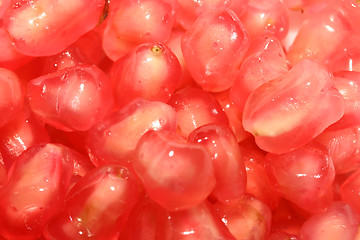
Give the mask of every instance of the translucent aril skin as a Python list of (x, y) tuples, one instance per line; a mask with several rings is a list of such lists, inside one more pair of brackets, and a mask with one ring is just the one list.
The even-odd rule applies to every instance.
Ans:
[(334, 73), (335, 78), (334, 79), (335, 86), (344, 98), (345, 102), (345, 109), (343, 117), (337, 122), (332, 125), (330, 129), (339, 129), (351, 127), (360, 125), (360, 72), (343, 71)]
[(342, 184), (340, 189), (341, 199), (349, 204), (360, 214), (360, 170), (358, 169), (350, 175)]
[(347, 240), (351, 240), (355, 239), (359, 226), (360, 220), (359, 214), (354, 211), (352, 207), (345, 203), (341, 201), (336, 201), (329, 207), (325, 213), (314, 215), (305, 221), (302, 227), (301, 231), (301, 235), (302, 239), (311, 240), (325, 239), (334, 240), (340, 239)]
[(104, 118), (113, 107), (113, 98), (109, 80), (106, 74), (95, 66), (75, 66), (34, 79), (28, 83), (28, 99), (32, 110), (39, 119), (48, 124), (64, 131), (85, 131), (91, 128), (95, 123)]
[(229, 96), (229, 91), (223, 91), (225, 92), (215, 93), (214, 95), (216, 99), (219, 103), (221, 105), (222, 109), (226, 114), (229, 120), (229, 125), (236, 137), (238, 142), (240, 142), (250, 137), (252, 135), (251, 134), (245, 131), (242, 124), (242, 116), (243, 114), (241, 110), (237, 107), (235, 105), (231, 100)]
[(231, 0), (205, 0), (201, 1), (193, 0), (177, 0), (179, 7), (176, 20), (183, 28), (187, 29), (191, 27), (191, 26), (197, 19), (200, 15), (206, 12), (213, 11), (223, 7), (229, 8), (235, 12), (237, 16), (241, 16), (246, 9), (248, 0), (237, 0), (239, 1)]
[(286, 58), (282, 44), (274, 35), (265, 35), (252, 40), (250, 47), (246, 54), (246, 56), (240, 67), (239, 73), (230, 89), (230, 98), (239, 109), (243, 110), (247, 99), (251, 92), (264, 83), (279, 77), (289, 71), (289, 65)]
[(119, 59), (113, 64), (110, 75), (111, 82), (114, 90), (114, 97), (118, 107), (122, 107), (129, 103), (136, 98), (142, 98), (150, 100), (165, 102), (168, 101), (178, 85), (181, 77), (181, 67), (177, 58), (164, 43), (146, 43), (136, 47), (124, 56)]
[(48, 220), (59, 212), (63, 204), (66, 193), (70, 183), (74, 164), (71, 157), (71, 150), (61, 145), (47, 144), (43, 144), (34, 146), (26, 150), (14, 163), (8, 173), (8, 182), (5, 188), (0, 193), (0, 209), (1, 213), (0, 220), (0, 235), (8, 239), (35, 239), (40, 236), (43, 228)]
[(360, 127), (358, 126), (342, 129), (336, 130), (332, 130), (328, 129), (322, 133), (316, 138), (313, 140), (325, 146), (327, 149), (334, 165), (336, 174), (341, 174), (348, 173), (352, 171), (357, 170), (360, 166)]
[(134, 207), (129, 216), (126, 222), (120, 235), (119, 239), (126, 240), (159, 240), (161, 236), (161, 230), (161, 223), (163, 217), (166, 213), (166, 211), (158, 205), (151, 201), (147, 195), (143, 196)]
[(215, 179), (213, 165), (211, 157), (207, 151), (206, 147), (193, 143), (188, 142), (175, 133), (163, 130), (159, 131), (150, 130), (141, 137), (136, 149), (136, 156), (132, 162), (132, 166), (140, 179), (147, 193), (153, 201), (169, 211), (177, 211), (187, 209), (199, 204), (207, 198), (214, 188), (215, 184)]
[[(104, 26), (107, 23), (97, 25), (93, 30), (92, 30), (81, 36), (73, 45), (78, 48), (90, 63), (97, 65), (101, 64), (101, 63), (106, 57), (104, 50), (102, 48), (102, 36), (105, 26)], [(104, 10), (103, 17), (105, 17), (107, 13), (106, 7), (104, 7)], [(109, 0), (105, 0), (106, 4), (108, 4)]]
[(242, 156), (241, 151), (235, 136), (229, 127), (225, 125), (209, 124), (195, 129), (189, 136), (189, 141), (200, 144), (206, 147), (210, 154), (213, 160), (214, 171), (215, 171), (216, 184), (212, 194), (218, 201), (226, 204), (230, 204), (239, 200), (243, 197), (246, 187), (246, 173), (244, 164), (242, 160)]
[(177, 114), (177, 133), (185, 138), (194, 130), (199, 127), (210, 123), (223, 124), (228, 125), (229, 121), (225, 113), (220, 105), (217, 101), (215, 97), (208, 93), (200, 89), (194, 88), (184, 88), (174, 93), (170, 99), (168, 103), (170, 105), (174, 108)]
[(254, 135), (257, 145), (264, 150), (273, 153), (280, 154), (285, 153), (304, 145), (309, 142), (318, 135), (326, 128), (341, 118), (344, 112), (344, 100), (341, 94), (334, 87), (333, 77), (322, 64), (316, 61), (307, 59), (302, 61), (295, 66), (287, 73), (278, 78), (263, 84), (252, 92), (246, 102), (243, 115), (243, 123), (244, 129)]
[(350, 16), (348, 17), (352, 20), (351, 23), (354, 29), (358, 29), (357, 28), (360, 23), (360, 2), (356, 0), (341, 0), (340, 3), (345, 15)]
[(294, 42), (290, 48), (287, 56), (292, 65), (294, 65), (303, 59), (316, 59), (320, 61), (325, 61), (337, 50), (340, 43), (348, 37), (351, 29), (347, 19), (343, 17), (340, 11), (333, 9), (327, 9), (318, 13), (309, 15), (308, 19), (304, 21), (296, 37)]
[(92, 0), (88, 1), (82, 0), (78, 1), (38, 0), (12, 0), (11, 4), (4, 16), (4, 25), (13, 40), (16, 50), (23, 54), (31, 56), (46, 56), (53, 55), (60, 52), (77, 40), (82, 35), (94, 28), (97, 24), (102, 14), (105, 2), (102, 0)]
[(0, 193), (1, 191), (5, 186), (7, 182), (7, 169), (4, 164), (1, 155), (0, 156)]
[(181, 41), (183, 36), (186, 31), (180, 28), (177, 28), (173, 29), (169, 38), (165, 43), (171, 50), (175, 55), (179, 61), (181, 68), (182, 71), (180, 80), (178, 84), (177, 89), (180, 89), (187, 86), (191, 86), (195, 84), (194, 83), (186, 65), (186, 64), (181, 48)]
[(32, 58), (32, 57), (24, 55), (16, 51), (10, 39), (8, 34), (3, 25), (3, 23), (0, 23), (0, 49), (1, 53), (0, 58), (0, 67), (5, 68), (12, 70), (14, 70), (22, 66), (27, 64)]
[(243, 200), (236, 204), (228, 205), (218, 202), (214, 204), (218, 215), (228, 228), (233, 235), (237, 240), (246, 239), (267, 239), (270, 232), (271, 220), (272, 216), (271, 211), (268, 206), (259, 200), (251, 196), (245, 196)]
[[(294, 237), (294, 240), (300, 238), (300, 233), (301, 227), (306, 217), (301, 216), (303, 213), (290, 202), (282, 198), (277, 208), (272, 211), (272, 216), (271, 231), (274, 233), (285, 233), (290, 236)], [(281, 240), (280, 236), (283, 236), (284, 234), (279, 235), (275, 234), (277, 237), (278, 235)]]
[[(200, 16), (192, 26), (187, 30), (182, 39), (181, 48), (189, 71), (195, 82), (205, 90), (212, 92), (219, 92), (230, 88), (236, 76), (238, 68), (246, 51), (249, 46), (250, 42), (247, 31), (233, 11), (224, 8), (215, 11), (207, 12)], [(209, 27), (204, 28), (205, 25)]]
[(12, 120), (16, 118), (16, 117), (21, 111), (24, 101), (24, 97), (22, 88), (20, 80), (16, 74), (12, 71), (4, 68), (0, 68), (0, 117), (1, 115), (0, 122), (0, 127), (4, 126)]
[(334, 167), (331, 159), (326, 150), (322, 146), (310, 144), (296, 150), (281, 155), (273, 154), (266, 154), (265, 167), (267, 176), (271, 184), (282, 196), (306, 211), (310, 213), (318, 213), (323, 211), (330, 205), (332, 200), (331, 187), (335, 177)]
[(196, 240), (204, 239), (211, 240), (220, 240), (218, 239), (234, 240), (236, 239), (229, 231), (224, 224), (216, 214), (216, 210), (209, 202), (205, 201), (191, 208), (185, 210), (174, 212), (169, 212), (162, 217), (161, 227), (157, 239), (160, 240), (174, 240), (172, 239), (181, 240), (193, 239)]
[(260, 149), (256, 146), (252, 139), (247, 139), (239, 144), (240, 148), (246, 171), (247, 181), (246, 189), (246, 193), (254, 196), (261, 201), (268, 205), (271, 210), (273, 210), (278, 207), (280, 199), (279, 193), (273, 189), (272, 184), (266, 176), (266, 172), (264, 166), (266, 153)]
[(41, 143), (45, 143), (50, 142), (50, 137), (46, 130), (43, 126), (39, 125), (36, 119), (30, 111), (28, 107), (24, 107), (22, 111), (18, 114), (17, 118), (12, 121), (6, 125), (0, 128), (0, 152), (4, 160), (3, 160), (8, 169), (19, 155), (24, 151), (30, 147)]
[(267, 240), (301, 240), (301, 238), (299, 236), (286, 233), (287, 232), (276, 231), (278, 232), (273, 232), (269, 237)]
[(176, 112), (172, 107), (162, 102), (150, 101), (143, 99), (136, 99), (125, 107), (99, 122), (89, 131), (86, 141), (86, 148), (93, 163), (97, 166), (107, 163), (114, 162), (125, 164), (128, 164), (131, 160), (131, 155), (134, 151), (138, 142), (144, 133), (145, 133), (149, 130), (165, 130), (175, 132), (176, 130)]
[(288, 32), (289, 26), (289, 18), (285, 7), (282, 1), (278, 0), (249, 0), (246, 12), (240, 18), (248, 30), (249, 34), (252, 38), (266, 34), (271, 34), (276, 36), (280, 40), (284, 38)]
[(90, 63), (85, 56), (78, 47), (72, 45), (61, 52), (55, 55), (47, 57), (43, 65), (43, 74), (53, 73), (68, 68), (80, 65), (89, 65)]
[(66, 205), (62, 213), (56, 216), (50, 220), (43, 232), (45, 239), (61, 239), (65, 240), (76, 239), (92, 239), (96, 240), (109, 239), (116, 239), (119, 234), (129, 213), (134, 206), (139, 196), (141, 190), (138, 187), (137, 180), (133, 173), (126, 168), (118, 165), (105, 165), (91, 171), (77, 182), (66, 197)]
[(175, 21), (175, 10), (176, 4), (175, 0), (126, 0), (117, 2), (117, 6), (111, 5), (109, 19), (103, 37), (103, 48), (107, 56), (113, 61), (115, 61), (137, 45), (148, 42), (165, 42), (169, 37)]
[(11, 2), (11, 0), (1, 0), (0, 3), (0, 19), (2, 19), (5, 12), (9, 6)]

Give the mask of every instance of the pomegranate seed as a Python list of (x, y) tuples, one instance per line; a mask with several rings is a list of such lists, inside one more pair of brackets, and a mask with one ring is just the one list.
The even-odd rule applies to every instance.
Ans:
[(222, 109), (220, 105), (216, 100), (215, 97), (210, 94), (209, 93), (196, 88), (184, 88), (174, 93), (167, 104), (171, 105), (177, 113), (177, 133), (185, 138), (187, 138), (192, 131), (201, 126), (211, 123), (228, 125), (228, 119), (225, 113)]
[(285, 198), (294, 203), (301, 208), (311, 213), (318, 213), (324, 210), (330, 205), (332, 200), (331, 187), (335, 177), (335, 173), (333, 164), (325, 149), (316, 145), (307, 145), (294, 151), (279, 155), (270, 153), (266, 155), (265, 166), (266, 172), (272, 186)]
[(219, 202), (214, 205), (217, 210), (218, 215), (225, 224), (229, 229), (236, 239), (264, 239), (268, 236), (270, 231), (271, 217), (271, 212), (267, 205), (263, 203), (254, 197), (246, 196), (242, 201), (234, 205), (226, 205)]
[(148, 130), (166, 130), (176, 132), (176, 112), (168, 105), (164, 103), (140, 99), (136, 99), (125, 107), (111, 115), (107, 118), (97, 123), (89, 132), (86, 142), (86, 148), (93, 163), (97, 166), (106, 163), (116, 162), (124, 164), (128, 164), (139, 140)]
[(347, 204), (343, 202), (334, 202), (330, 207), (325, 213), (313, 216), (307, 220), (305, 222), (301, 230), (301, 235), (302, 239), (307, 239), (311, 240), (320, 239), (327, 239), (331, 240), (334, 239), (354, 240), (358, 229), (360, 221), (359, 215)]
[(28, 87), (29, 102), (32, 110), (41, 120), (48, 124), (66, 131), (85, 131), (89, 129), (98, 121), (105, 117), (108, 112), (112, 109), (113, 102), (109, 79), (102, 71), (95, 66), (75, 66), (57, 72), (39, 77), (29, 82)]
[(200, 203), (206, 199), (213, 189), (215, 185), (215, 180), (212, 159), (205, 146), (187, 142), (178, 135), (172, 132), (164, 131), (156, 131), (150, 130), (141, 137), (136, 149), (136, 156), (133, 160), (132, 164), (135, 171), (142, 182), (147, 193), (153, 201), (170, 211), (176, 211), (190, 208)]
[(215, 240), (219, 239), (234, 240), (236, 239), (229, 231), (226, 227), (216, 215), (216, 211), (213, 206), (205, 201), (198, 205), (186, 210), (174, 212), (170, 212), (163, 217), (163, 222), (161, 226), (160, 235), (157, 239), (162, 240), (168, 240), (177, 239), (181, 240), (190, 239), (202, 239)]
[(229, 127), (223, 125), (209, 124), (200, 127), (194, 130), (189, 136), (189, 141), (191, 142), (198, 143), (206, 147), (212, 158), (215, 172), (216, 184), (212, 194), (219, 201), (226, 204), (240, 200), (245, 193), (246, 183), (246, 173), (244, 164), (242, 160), (242, 154), (236, 138)]
[(176, 57), (166, 45), (162, 43), (144, 43), (146, 44), (139, 45), (127, 54), (116, 61), (113, 65), (110, 75), (114, 91), (115, 100), (118, 106), (122, 107), (129, 103), (136, 98), (144, 98), (150, 100), (167, 102), (175, 90), (179, 83), (181, 76), (181, 67)]
[[(232, 11), (227, 9), (220, 9), (220, 10), (209, 12), (202, 15), (196, 21), (187, 31), (183, 36), (181, 46), (184, 57), (190, 73), (196, 83), (200, 85), (205, 91), (218, 92), (223, 91), (229, 88), (232, 84), (237, 73), (237, 69), (242, 60), (246, 50), (249, 46), (249, 38), (246, 30), (242, 23)], [(204, 26), (210, 26), (205, 29)]]
[(264, 83), (274, 79), (280, 77), (287, 72), (289, 68), (288, 65), (283, 48), (279, 40), (275, 36), (267, 35), (254, 39), (252, 42), (244, 60), (240, 67), (239, 74), (233, 84), (230, 91), (230, 98), (238, 108), (242, 110), (244, 107), (248, 96), (258, 87)]
[(240, 142), (246, 139), (251, 136), (251, 134), (245, 131), (242, 124), (242, 117), (243, 113), (240, 109), (236, 107), (234, 103), (230, 100), (229, 91), (213, 94), (221, 106), (223, 111), (225, 112), (229, 120), (229, 125), (236, 137), (238, 142)]
[(328, 151), (334, 165), (336, 174), (341, 174), (350, 172), (355, 170), (360, 167), (360, 163), (359, 159), (360, 155), (360, 127), (353, 127), (344, 129), (330, 131), (330, 129), (325, 131), (318, 136), (314, 141), (318, 142), (327, 148)]
[(360, 193), (360, 172), (359, 167), (352, 175), (345, 180), (341, 186), (340, 193), (343, 200), (348, 203), (360, 214), (360, 203), (359, 199)]
[(272, 210), (278, 207), (280, 198), (279, 194), (273, 189), (270, 182), (266, 177), (265, 165), (264, 167), (266, 153), (259, 149), (251, 139), (241, 142), (240, 147), (245, 166), (247, 179), (246, 193), (254, 196), (269, 206)]
[(62, 213), (51, 219), (44, 231), (44, 235), (46, 239), (79, 239), (83, 238), (106, 239), (115, 239), (118, 235), (129, 213), (135, 204), (139, 196), (140, 190), (138, 187), (135, 177), (129, 170), (123, 167), (114, 165), (106, 165), (95, 169), (79, 180), (71, 190), (66, 199), (66, 206)]
[(34, 239), (40, 236), (43, 228), (48, 220), (59, 212), (62, 208), (66, 192), (69, 186), (74, 164), (72, 158), (68, 156), (71, 154), (71, 150), (59, 145), (47, 144), (37, 145), (26, 150), (14, 163), (9, 171), (8, 182), (4, 190), (0, 192), (0, 208), (2, 213), (0, 217), (0, 234), (5, 237), (11, 239)]
[(303, 60), (291, 69), (288, 73), (277, 79), (267, 82), (256, 89), (249, 97), (244, 108), (243, 119), (243, 123), (244, 129), (252, 133), (255, 137), (256, 143), (264, 150), (270, 152), (279, 154), (287, 152), (297, 148), (309, 142), (323, 131), (327, 127), (341, 118), (344, 112), (344, 100), (342, 96), (333, 86), (333, 78), (323, 65), (318, 62), (311, 60)]
[(45, 143), (50, 141), (49, 135), (44, 127), (39, 125), (36, 118), (33, 115), (27, 106), (18, 116), (18, 117), (0, 129), (0, 151), (4, 159), (5, 165), (9, 168), (17, 157), (24, 151), (30, 147), (41, 143)]
[(305, 20), (297, 35), (295, 40), (290, 49), (287, 56), (291, 63), (294, 65), (304, 59), (309, 58), (324, 61), (328, 59), (337, 49), (341, 42), (348, 36), (350, 29), (349, 24), (339, 11), (330, 9), (331, 10), (325, 10), (316, 14), (311, 15), (307, 20)]
[(22, 88), (20, 81), (15, 73), (9, 70), (4, 68), (0, 68), (0, 117), (1, 115), (0, 122), (0, 127), (5, 125), (15, 118), (19, 114), (21, 110), (23, 105), (24, 99)]
[(289, 21), (286, 9), (281, 0), (249, 0), (247, 9), (245, 13), (241, 18), (241, 19), (249, 32), (250, 37), (259, 36), (265, 33), (266, 34), (274, 34), (277, 38), (282, 39), (286, 36), (289, 26)]
[(5, 28), (9, 33), (13, 39), (16, 50), (24, 54), (32, 56), (49, 56), (60, 52), (77, 40), (80, 36), (94, 28), (98, 22), (104, 7), (104, 0), (78, 1), (63, 1), (59, 2), (54, 0), (47, 1), (43, 0), (13, 0), (3, 18)]
[(103, 48), (108, 57), (112, 60), (115, 61), (121, 57), (134, 47), (140, 44), (150, 42), (165, 42), (169, 37), (175, 21), (175, 0), (125, 0), (116, 2), (110, 12), (110, 18), (105, 30), (103, 37)]

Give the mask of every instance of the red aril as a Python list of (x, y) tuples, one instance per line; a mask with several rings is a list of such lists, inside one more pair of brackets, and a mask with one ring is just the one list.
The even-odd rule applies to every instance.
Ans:
[(225, 113), (220, 105), (217, 101), (215, 97), (208, 93), (200, 89), (194, 88), (184, 88), (174, 93), (170, 99), (168, 104), (174, 108), (177, 114), (177, 133), (185, 138), (187, 138), (190, 133), (197, 128), (204, 125), (211, 123), (228, 125), (229, 121)]
[(279, 194), (272, 187), (271, 183), (266, 176), (265, 165), (264, 167), (266, 153), (260, 149), (256, 146), (252, 139), (247, 140), (239, 144), (246, 171), (247, 181), (246, 189), (246, 193), (254, 196), (269, 206), (271, 210), (273, 210), (278, 207), (280, 199)]
[(152, 200), (167, 210), (172, 211), (177, 211), (193, 207), (201, 203), (209, 196), (215, 185), (215, 179), (212, 159), (205, 146), (200, 145), (188, 142), (175, 133), (163, 130), (159, 131), (150, 130), (141, 137), (136, 149), (136, 156), (132, 162), (133, 168), (143, 184), (146, 191)]
[(286, 233), (286, 232), (277, 231), (277, 232), (272, 233), (267, 240), (301, 240), (301, 238), (299, 236)]
[(0, 193), (0, 210), (2, 214), (0, 216), (0, 234), (6, 238), (11, 239), (34, 239), (40, 236), (43, 228), (48, 220), (59, 212), (63, 206), (65, 195), (69, 186), (73, 170), (74, 163), (71, 157), (71, 150), (61, 145), (47, 144), (37, 145), (26, 150), (14, 163), (8, 173), (8, 182), (5, 188)]
[(93, 163), (97, 166), (107, 163), (115, 162), (125, 164), (131, 162), (131, 155), (134, 151), (139, 140), (148, 130), (165, 130), (175, 132), (176, 130), (176, 114), (175, 110), (165, 103), (141, 99), (137, 99), (132, 102), (120, 110), (114, 113), (102, 121), (98, 122), (89, 132), (86, 141), (86, 147), (89, 155)]
[(121, 57), (134, 47), (140, 44), (150, 42), (164, 42), (169, 38), (175, 19), (175, 10), (176, 4), (175, 0), (122, 0), (124, 1), (111, 2), (109, 19), (103, 36), (103, 48), (108, 57), (113, 61), (115, 61)]
[(278, 0), (249, 0), (247, 8), (245, 14), (240, 18), (243, 22), (250, 35), (252, 38), (260, 36), (264, 34), (270, 34), (275, 35), (279, 39), (283, 39), (286, 35), (288, 31), (289, 25), (289, 21), (286, 9), (282, 1)]
[(266, 172), (271, 184), (282, 196), (306, 211), (312, 213), (318, 213), (323, 211), (331, 204), (332, 200), (331, 187), (335, 177), (334, 167), (331, 159), (326, 150), (320, 146), (311, 144), (290, 152), (280, 155), (268, 153), (266, 157), (265, 164)]
[(65, 131), (85, 131), (89, 129), (98, 121), (104, 118), (112, 108), (113, 104), (113, 98), (111, 92), (110, 83), (107, 75), (95, 66), (75, 66), (34, 79), (28, 83), (28, 99), (32, 110), (39, 119), (48, 124)]
[(301, 230), (301, 235), (302, 239), (315, 240), (322, 239), (335, 240), (340, 239), (347, 240), (351, 240), (355, 239), (360, 223), (360, 219), (359, 214), (354, 211), (349, 205), (343, 202), (334, 202), (327, 210), (326, 212), (321, 214), (315, 215), (306, 220)]
[(355, 170), (360, 167), (360, 126), (356, 126), (354, 127), (336, 130), (326, 130), (317, 137), (314, 141), (318, 142), (326, 147), (334, 165), (336, 174), (342, 174), (350, 172)]
[(229, 231), (224, 224), (218, 217), (216, 214), (216, 211), (212, 205), (206, 201), (205, 201), (200, 204), (188, 209), (180, 211), (174, 212), (169, 212), (164, 216), (162, 218), (162, 224), (158, 235), (156, 240), (174, 240), (172, 239), (180, 240), (194, 239), (220, 240), (218, 239), (234, 240), (236, 239)]
[(278, 204), (277, 208), (272, 211), (272, 218), (271, 231), (274, 233), (280, 233), (280, 236), (284, 236), (285, 234), (290, 236), (299, 237), (300, 235), (301, 228), (305, 219), (298, 213), (297, 209), (295, 209), (293, 204), (285, 199), (281, 199), (279, 204)]
[(252, 40), (252, 42), (244, 60), (241, 65), (238, 76), (236, 78), (230, 90), (230, 98), (239, 109), (243, 110), (248, 96), (258, 87), (264, 83), (279, 77), (288, 72), (289, 66), (281, 43), (275, 36), (269, 35), (265, 35)]
[(105, 165), (95, 169), (79, 180), (71, 190), (66, 198), (66, 206), (62, 212), (50, 220), (43, 232), (45, 239), (61, 239), (65, 240), (69, 239), (116, 239), (119, 234), (129, 213), (135, 204), (141, 191), (138, 187), (137, 181), (133, 173), (126, 168), (116, 165)]
[(146, 194), (144, 197), (140, 199), (131, 212), (121, 233), (119, 239), (126, 240), (159, 240), (162, 228), (161, 222), (164, 221), (163, 217), (167, 212), (162, 208), (150, 200)]
[(110, 79), (113, 87), (114, 95), (118, 107), (122, 107), (129, 103), (136, 98), (142, 98), (155, 101), (167, 102), (180, 82), (181, 74), (181, 67), (176, 57), (166, 45), (160, 42), (158, 43), (145, 43), (134, 48), (124, 56), (120, 58), (113, 64), (110, 75)]
[[(215, 11), (207, 12), (200, 16), (192, 26), (187, 30), (183, 36), (181, 46), (185, 61), (188, 67), (190, 73), (196, 83), (201, 86), (204, 90), (212, 92), (219, 92), (230, 88), (233, 82), (240, 64), (246, 51), (249, 46), (250, 42), (247, 31), (233, 11), (224, 8)], [(209, 27), (204, 28), (205, 25)]]
[(50, 141), (49, 135), (44, 127), (38, 124), (36, 119), (30, 111), (30, 109), (26, 106), (15, 119), (3, 127), (0, 128), (0, 152), (4, 159), (4, 162), (8, 169), (12, 165), (13, 161), (24, 151), (30, 147), (42, 143), (46, 143)]
[(243, 112), (238, 108), (235, 105), (230, 99), (229, 95), (229, 91), (223, 91), (225, 92), (215, 93), (214, 95), (219, 104), (221, 105), (222, 109), (226, 114), (229, 120), (229, 125), (236, 137), (238, 142), (240, 142), (250, 137), (252, 135), (251, 134), (245, 131), (242, 124), (242, 116)]
[[(104, 50), (102, 48), (102, 36), (104, 29), (104, 24), (99, 24), (101, 25), (97, 25), (94, 29), (83, 35), (72, 45), (76, 47), (77, 48), (79, 48), (83, 55), (85, 55), (89, 62), (96, 65), (100, 65), (101, 63), (106, 57)], [(106, 16), (106, 10), (106, 5), (104, 8), (105, 14), (104, 12), (103, 16)], [(110, 0), (106, 0), (106, 4), (111, 1)]]
[(326, 61), (337, 49), (341, 42), (345, 40), (351, 30), (348, 20), (342, 16), (341, 12), (336, 9), (326, 9), (314, 14), (310, 14), (301, 27), (287, 55), (288, 58), (292, 65), (294, 65), (304, 59), (310, 58), (322, 61)]
[(189, 141), (200, 144), (206, 147), (210, 154), (213, 160), (214, 171), (215, 171), (216, 184), (212, 194), (218, 201), (226, 204), (230, 204), (239, 200), (242, 198), (245, 192), (246, 184), (246, 173), (242, 157), (241, 151), (235, 136), (228, 126), (212, 124), (208, 124), (195, 129), (189, 136)]
[(27, 64), (32, 58), (32, 57), (24, 55), (16, 51), (9, 37), (8, 33), (5, 29), (2, 22), (1, 24), (0, 22), (0, 53), (1, 51), (0, 60), (0, 67), (5, 68), (12, 70), (16, 69), (22, 66)]
[(4, 164), (1, 155), (0, 156), (0, 193), (2, 189), (6, 186), (7, 182), (7, 169)]
[(345, 180), (341, 186), (340, 191), (341, 196), (342, 200), (348, 203), (360, 214), (360, 169), (358, 168), (353, 174)]
[(252, 92), (247, 101), (244, 109), (243, 118), (243, 123), (244, 129), (254, 135), (257, 145), (264, 150), (273, 153), (279, 154), (288, 152), (305, 144), (321, 133), (326, 128), (341, 118), (344, 112), (344, 100), (342, 96), (334, 87), (333, 77), (321, 63), (313, 60), (303, 60), (291, 69), (288, 73), (283, 75), (279, 78), (265, 83)]
[(269, 235), (271, 223), (271, 212), (267, 205), (255, 198), (250, 196), (245, 196), (243, 200), (236, 204), (227, 205), (217, 202), (214, 206), (217, 210), (218, 215), (228, 228), (233, 235), (237, 240), (246, 239), (267, 239), (268, 234)]
[(21, 83), (16, 74), (9, 70), (4, 68), (0, 68), (0, 117), (1, 115), (0, 122), (0, 127), (1, 127), (8, 123), (12, 120), (16, 118), (16, 117), (20, 112), (22, 108), (24, 100), (23, 92), (22, 88)]
[(338, 72), (334, 73), (335, 77), (334, 82), (335, 86), (343, 97), (345, 101), (345, 109), (343, 117), (337, 122), (331, 126), (331, 129), (339, 129), (356, 126), (360, 125), (360, 72), (342, 71), (344, 72)]
[(105, 2), (102, 0), (92, 0), (88, 1), (84, 0), (73, 1), (69, 0), (64, 1), (50, 0), (12, 0), (10, 6), (4, 16), (4, 26), (11, 36), (17, 51), (30, 56), (49, 56), (60, 52), (77, 40), (81, 36), (95, 27), (98, 22), (103, 11)]
[(188, 86), (192, 86), (194, 85), (194, 81), (193, 81), (186, 64), (181, 48), (181, 40), (183, 36), (186, 31), (182, 29), (178, 28), (174, 28), (169, 38), (165, 43), (171, 50), (175, 55), (179, 61), (181, 68), (182, 72), (180, 80), (178, 84), (177, 89), (180, 89)]
[(44, 75), (50, 73), (52, 73), (60, 71), (67, 68), (73, 67), (79, 65), (88, 65), (89, 61), (79, 48), (75, 46), (70, 46), (63, 51), (55, 55), (47, 57), (45, 61), (44, 60), (43, 73)]
[(199, 16), (207, 12), (212, 11), (219, 9), (223, 7), (229, 8), (235, 12), (237, 16), (241, 16), (246, 9), (248, 0), (205, 0), (201, 1), (193, 0), (177, 0), (179, 8), (176, 20), (183, 28), (187, 29), (197, 20)]

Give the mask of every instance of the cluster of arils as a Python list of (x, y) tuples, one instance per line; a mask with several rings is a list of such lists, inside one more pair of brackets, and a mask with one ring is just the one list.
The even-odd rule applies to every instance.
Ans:
[(0, 0), (0, 240), (69, 240), (80, 239), (113, 240), (323, 240), (360, 240), (360, 0), (61, 0)]

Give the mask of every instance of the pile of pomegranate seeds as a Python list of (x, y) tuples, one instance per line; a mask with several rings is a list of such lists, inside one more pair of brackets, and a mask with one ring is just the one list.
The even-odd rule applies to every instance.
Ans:
[(82, 239), (115, 240), (360, 240), (360, 0), (49, 0), (0, 0), (0, 240), (71, 240)]

